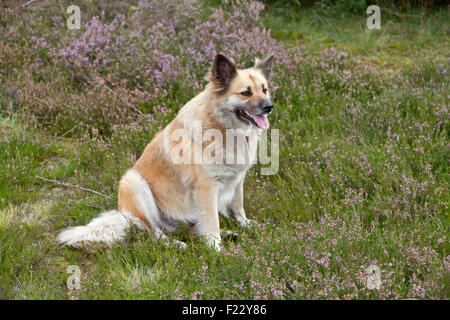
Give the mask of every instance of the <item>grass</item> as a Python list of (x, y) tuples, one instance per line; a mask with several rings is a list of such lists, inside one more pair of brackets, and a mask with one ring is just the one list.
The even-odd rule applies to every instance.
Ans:
[(424, 10), (415, 9), (407, 13), (395, 12), (387, 8), (381, 8), (381, 30), (369, 30), (366, 26), (366, 17), (364, 10), (358, 15), (344, 11), (340, 12), (333, 8), (323, 8), (315, 7), (307, 8), (274, 6), (268, 8), (271, 14), (266, 14), (263, 18), (265, 26), (271, 30), (274, 37), (284, 41), (290, 46), (306, 48), (308, 52), (316, 53), (330, 47), (345, 49), (355, 58), (368, 63), (372, 62), (385, 73), (398, 71), (403, 67), (420, 62), (430, 53), (446, 56), (449, 50), (448, 39), (448, 31), (441, 26), (448, 24), (449, 14), (446, 8), (436, 8), (432, 14)]
[[(110, 248), (76, 250), (60, 246), (56, 240), (57, 233), (65, 227), (84, 224), (103, 211), (116, 206), (117, 183), (123, 173), (131, 166), (157, 131), (174, 117), (175, 111), (158, 113), (153, 100), (138, 105), (143, 112), (154, 113), (158, 125), (147, 125), (144, 120), (135, 119), (132, 125), (111, 126), (106, 135), (94, 130), (68, 132), (73, 124), (56, 131), (50, 126), (30, 125), (30, 120), (20, 112), (21, 101), (12, 103), (1, 85), (0, 142), (0, 297), (4, 299), (289, 299), (362, 299), (449, 299), (448, 201), (449, 197), (448, 92), (448, 9), (416, 12), (414, 16), (382, 15), (382, 29), (370, 31), (363, 27), (364, 17), (320, 11), (315, 7), (296, 11), (269, 7), (263, 11), (262, 21), (275, 37), (306, 58), (298, 62), (300, 71), (295, 77), (283, 78), (279, 75), (275, 96), (276, 112), (270, 116), (272, 125), (280, 130), (280, 168), (276, 175), (260, 176), (259, 165), (249, 171), (245, 186), (245, 209), (250, 218), (257, 220), (258, 225), (235, 240), (224, 241), (224, 251), (218, 255), (181, 228), (173, 237), (189, 242), (185, 253), (161, 246), (142, 232), (134, 230), (125, 241)], [(66, 188), (37, 179), (36, 175), (86, 187), (110, 196), (113, 200), (81, 190)], [(366, 268), (371, 265), (380, 267), (382, 284), (379, 290), (368, 290)], [(66, 285), (69, 265), (77, 265), (81, 271), (81, 288), (70, 290)], [(174, 91), (169, 102), (175, 110), (191, 96)], [(239, 229), (235, 222), (221, 220), (221, 226), (228, 229)], [(36, 73), (35, 84), (46, 84), (46, 77)]]

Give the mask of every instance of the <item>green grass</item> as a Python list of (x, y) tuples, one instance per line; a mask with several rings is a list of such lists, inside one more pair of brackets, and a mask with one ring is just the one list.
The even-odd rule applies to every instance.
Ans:
[(366, 25), (367, 16), (363, 10), (359, 16), (348, 12), (340, 12), (332, 8), (325, 9), (316, 7), (308, 8), (274, 6), (266, 9), (267, 13), (263, 18), (265, 26), (272, 30), (273, 36), (286, 42), (288, 46), (305, 48), (307, 52), (316, 53), (326, 48), (333, 47), (348, 50), (352, 57), (367, 62), (374, 62), (376, 66), (385, 72), (392, 72), (399, 71), (401, 67), (419, 63), (430, 53), (448, 57), (449, 48), (448, 39), (448, 29), (442, 26), (448, 25), (449, 13), (445, 7), (439, 7), (431, 14), (424, 10), (415, 9), (408, 13), (397, 13), (387, 8), (381, 8), (381, 30), (367, 30)]
[[(83, 140), (71, 135), (61, 137), (49, 136), (46, 130), (27, 126), (19, 112), (4, 112), (0, 121), (0, 299), (173, 299), (177, 298), (236, 299), (270, 298), (285, 299), (367, 298), (371, 299), (410, 298), (449, 299), (448, 199), (449, 193), (448, 75), (440, 71), (448, 58), (448, 10), (433, 12), (420, 11), (416, 16), (402, 19), (393, 14), (382, 16), (382, 30), (367, 31), (363, 26), (364, 17), (331, 15), (313, 8), (296, 11), (267, 8), (262, 20), (273, 36), (321, 61), (330, 58), (321, 52), (332, 47), (348, 53), (335, 63), (336, 72), (305, 62), (297, 78), (280, 81), (275, 95), (276, 111), (271, 116), (271, 124), (280, 130), (280, 169), (275, 176), (260, 176), (259, 165), (249, 171), (245, 186), (245, 208), (249, 218), (257, 220), (258, 226), (245, 232), (236, 240), (225, 240), (222, 254), (214, 252), (182, 229), (173, 236), (188, 242), (188, 249), (184, 252), (161, 246), (144, 233), (133, 230), (125, 241), (110, 248), (77, 250), (60, 246), (56, 240), (57, 233), (66, 227), (84, 224), (103, 211), (116, 206), (117, 185), (121, 175), (132, 165), (158, 129), (141, 123), (111, 129), (111, 134), (103, 138), (91, 133), (92, 138)], [(381, 268), (382, 290), (368, 290), (365, 284), (365, 268), (374, 263)], [(69, 265), (77, 265), (81, 270), (81, 289), (69, 290), (66, 285)], [(36, 175), (96, 190), (112, 198), (107, 198), (74, 188), (67, 188), (37, 179)], [(221, 226), (227, 229), (239, 229), (234, 222), (221, 219)], [(340, 76), (345, 69), (356, 77), (344, 83)], [(157, 119), (163, 126), (175, 116), (170, 113)], [(138, 109), (151, 113), (152, 104), (143, 102)], [(6, 102), (2, 103), (0, 110), (7, 110)], [(179, 102), (190, 98), (179, 95)]]

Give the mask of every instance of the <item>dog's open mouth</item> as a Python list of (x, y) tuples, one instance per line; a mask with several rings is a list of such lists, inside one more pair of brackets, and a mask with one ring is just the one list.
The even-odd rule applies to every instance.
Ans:
[(241, 109), (236, 109), (236, 114), (238, 118), (247, 123), (250, 123), (255, 126), (264, 130), (268, 130), (270, 126), (266, 115), (255, 115)]

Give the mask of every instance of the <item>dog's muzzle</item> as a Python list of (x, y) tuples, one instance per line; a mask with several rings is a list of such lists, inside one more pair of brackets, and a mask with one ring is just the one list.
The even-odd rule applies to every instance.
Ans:
[(265, 114), (267, 114), (273, 111), (273, 106), (271, 102), (269, 101), (267, 101), (262, 104), (261, 108)]

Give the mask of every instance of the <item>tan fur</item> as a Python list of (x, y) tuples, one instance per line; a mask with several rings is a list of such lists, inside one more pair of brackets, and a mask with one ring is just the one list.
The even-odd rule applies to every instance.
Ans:
[[(190, 129), (185, 126), (192, 119), (202, 120), (203, 131), (213, 128), (222, 132), (225, 146), (226, 140), (226, 129), (235, 128), (230, 121), (224, 121), (220, 114), (220, 106), (227, 97), (233, 97), (247, 103), (249, 109), (255, 108), (262, 100), (267, 99), (268, 94), (263, 92), (263, 88), (269, 88), (268, 82), (260, 69), (251, 68), (243, 70), (236, 70), (236, 74), (225, 90), (220, 90), (220, 82), (213, 81), (210, 74), (210, 82), (203, 91), (186, 104), (172, 122), (149, 143), (133, 168), (143, 177), (150, 187), (154, 198), (163, 215), (176, 220), (191, 220), (198, 225), (197, 230), (206, 237), (208, 243), (214, 245), (217, 249), (220, 242), (220, 234), (217, 197), (218, 187), (214, 184), (222, 179), (228, 180), (236, 178), (240, 181), (234, 184), (234, 194), (227, 208), (228, 212), (223, 212), (227, 216), (232, 213), (240, 224), (245, 225), (248, 220), (245, 216), (243, 201), (243, 188), (245, 172), (250, 166), (244, 165), (233, 174), (225, 177), (217, 176), (214, 171), (202, 164), (173, 164), (170, 157), (170, 151), (174, 144), (164, 140), (177, 129)], [(141, 220), (152, 231), (151, 224), (145, 217), (135, 199), (134, 195), (126, 186), (121, 184), (119, 188), (119, 210), (126, 210)], [(193, 197), (194, 208), (186, 209), (186, 201), (188, 197)], [(253, 95), (249, 98), (244, 96), (239, 93), (250, 89)], [(258, 135), (260, 130), (250, 127), (249, 135)], [(197, 142), (190, 140), (191, 146)], [(185, 212), (191, 209), (198, 212)], [(240, 167), (233, 164), (229, 167)], [(202, 149), (206, 148), (204, 142)]]
[[(206, 238), (207, 243), (216, 249), (220, 250), (219, 210), (225, 217), (233, 216), (240, 225), (247, 227), (251, 224), (245, 214), (243, 202), (243, 187), (245, 175), (252, 163), (238, 164), (208, 164), (204, 162), (196, 164), (175, 164), (171, 156), (178, 144), (170, 139), (177, 130), (185, 130), (190, 138), (185, 142), (185, 147), (189, 146), (193, 157), (194, 145), (198, 145), (203, 152), (209, 143), (197, 141), (193, 134), (193, 123), (201, 120), (202, 130), (214, 129), (221, 133), (223, 138), (222, 152), (225, 150), (227, 129), (240, 129), (240, 137), (246, 142), (238, 144), (232, 152), (241, 153), (251, 153), (249, 158), (256, 159), (256, 150), (249, 151), (249, 141), (256, 141), (263, 130), (238, 116), (237, 109), (245, 110), (260, 119), (269, 112), (261, 113), (262, 106), (271, 105), (269, 93), (262, 89), (270, 87), (266, 78), (270, 71), (272, 56), (262, 62), (258, 60), (253, 68), (238, 71), (231, 59), (219, 54), (216, 58), (208, 78), (210, 80), (205, 89), (186, 104), (171, 123), (158, 133), (146, 147), (134, 167), (123, 176), (119, 184), (118, 209), (139, 219), (148, 231), (153, 233), (159, 239), (167, 239), (165, 232), (173, 229), (174, 223), (181, 222), (193, 225), (198, 233)], [(61, 237), (66, 243), (76, 243), (78, 235), (68, 230)], [(84, 229), (76, 229), (84, 232), (84, 238), (89, 239), (89, 227)], [(107, 225), (109, 216), (98, 222)], [(242, 94), (248, 90), (253, 94), (249, 97)], [(114, 225), (119, 230), (128, 226)], [(101, 233), (95, 239), (101, 239)]]

